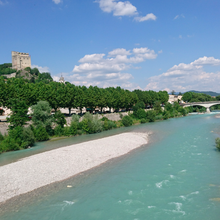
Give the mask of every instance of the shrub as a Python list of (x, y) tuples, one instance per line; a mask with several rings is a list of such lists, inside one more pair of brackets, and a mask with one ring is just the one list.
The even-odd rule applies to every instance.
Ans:
[(124, 116), (122, 120), (122, 124), (126, 127), (131, 126), (133, 123), (133, 121), (131, 117), (126, 115), (127, 116)]
[(181, 106), (180, 106), (178, 102), (174, 102), (173, 105), (173, 109), (174, 109), (178, 111)]
[(215, 140), (216, 146), (216, 147), (220, 152), (220, 138), (216, 138)]
[(143, 118), (139, 121), (142, 123), (146, 123), (147, 121), (147, 119)]
[(172, 112), (170, 112), (170, 118), (173, 118), (174, 117), (174, 113)]
[(27, 148), (29, 146), (33, 146), (35, 142), (35, 139), (34, 134), (30, 127), (25, 128), (27, 127), (23, 128), (23, 134), (22, 132), (23, 140), (22, 147), (25, 148)]
[(81, 118), (77, 115), (72, 115), (71, 123), (74, 122), (77, 124), (79, 123), (79, 118)]
[(146, 117), (149, 121), (150, 122), (154, 122), (156, 118), (156, 112), (153, 110), (148, 111), (146, 113)]
[(156, 115), (155, 120), (162, 120), (163, 119), (163, 115), (159, 114), (161, 115)]
[(138, 109), (138, 110), (134, 112), (135, 117), (139, 119), (146, 118), (146, 111), (143, 109)]
[(91, 113), (87, 112), (86, 112), (83, 118), (91, 121), (93, 120), (93, 115)]
[(81, 130), (77, 130), (77, 134), (80, 135), (84, 134), (83, 133), (83, 131)]
[(187, 110), (186, 112), (185, 108), (181, 107), (177, 110), (184, 116), (188, 115), (187, 114)]
[(21, 148), (26, 148), (29, 146), (33, 146), (35, 139), (33, 132), (30, 127), (26, 128), (22, 128), (21, 126), (17, 126), (12, 130), (10, 130), (8, 136), (3, 140), (1, 145), (2, 151), (18, 150)]
[(165, 106), (165, 110), (169, 111), (170, 113), (173, 109), (173, 107), (171, 103), (166, 103)]
[(55, 122), (58, 126), (59, 124), (63, 129), (64, 125), (65, 123), (66, 125), (66, 120), (64, 114), (62, 114), (60, 110), (58, 111), (56, 111), (54, 115)]
[(49, 136), (53, 136), (54, 135), (54, 131), (50, 125), (48, 125), (47, 127), (46, 125), (46, 130)]
[(12, 131), (11, 129), (9, 132), (9, 137), (15, 141), (16, 141), (17, 144), (22, 147), (23, 137), (23, 128), (20, 126), (15, 127)]
[(105, 130), (109, 130), (117, 127), (116, 123), (114, 121), (108, 120), (109, 121), (104, 121), (103, 128)]
[(71, 135), (70, 131), (70, 127), (64, 127), (63, 130), (63, 135), (66, 136), (70, 136)]
[(76, 122), (72, 121), (70, 126), (69, 129), (69, 134), (72, 135), (76, 135), (77, 133), (77, 128), (78, 126)]
[(110, 120), (106, 117), (104, 117), (100, 119), (102, 120), (100, 121), (108, 121)]
[(31, 108), (32, 112), (32, 117), (33, 125), (40, 127), (47, 127), (52, 125), (53, 119), (52, 115), (51, 114), (51, 108), (48, 102), (44, 101), (39, 101), (35, 106), (34, 104)]
[(64, 128), (60, 125), (59, 125), (55, 127), (54, 132), (55, 136), (62, 136), (64, 133)]
[(121, 113), (119, 113), (120, 119), (124, 118), (123, 117), (123, 114)]
[(46, 127), (40, 126), (36, 128), (35, 133), (35, 137), (37, 141), (45, 141), (49, 139), (49, 136), (45, 128)]
[(1, 142), (0, 146), (0, 150), (1, 152), (12, 151), (19, 150), (20, 148), (20, 147), (18, 143), (16, 143), (15, 139), (14, 139), (9, 136), (8, 136)]
[(168, 111), (164, 111), (163, 114), (163, 119), (166, 120), (169, 118), (169, 112)]
[(86, 119), (85, 117), (80, 124), (80, 125), (82, 129), (85, 133), (91, 133), (90, 129), (88, 123), (89, 125), (90, 120)]
[(80, 124), (79, 122), (80, 126), (85, 133), (91, 133), (89, 134), (94, 133), (101, 132), (103, 130), (102, 125), (102, 121), (98, 119), (98, 115), (94, 116), (92, 114), (88, 113), (87, 112), (84, 116), (84, 117), (81, 123)]
[(102, 131), (103, 130), (102, 123), (101, 121), (94, 117), (92, 121), (89, 121), (88, 126), (90, 130), (90, 133), (97, 133)]
[(0, 131), (0, 142), (4, 140), (4, 137), (1, 133)]

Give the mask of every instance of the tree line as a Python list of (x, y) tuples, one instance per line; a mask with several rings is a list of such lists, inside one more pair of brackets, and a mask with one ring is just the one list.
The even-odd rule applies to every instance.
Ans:
[(166, 103), (169, 97), (168, 93), (165, 91), (156, 92), (152, 91), (145, 91), (137, 90), (131, 91), (123, 89), (119, 87), (98, 88), (97, 86), (91, 86), (87, 88), (86, 86), (77, 86), (72, 84), (68, 82), (62, 83), (51, 81), (46, 83), (43, 81), (32, 83), (29, 80), (21, 78), (11, 78), (6, 80), (2, 77), (0, 77), (0, 105), (6, 107), (11, 108), (13, 99), (24, 100), (29, 107), (36, 104), (39, 101), (47, 101), (56, 112), (58, 108), (68, 108), (70, 113), (71, 108), (79, 108), (82, 110), (83, 107), (89, 108), (92, 112), (97, 106), (101, 109), (101, 113), (104, 107), (112, 108), (117, 110), (120, 109), (124, 109), (128, 110), (132, 108), (138, 101), (143, 101), (145, 105), (153, 107), (157, 100), (161, 103)]
[(209, 95), (202, 93), (187, 92), (183, 94), (182, 100), (186, 102), (198, 102), (213, 101), (217, 101), (215, 100), (219, 101), (220, 100), (220, 96), (213, 97)]

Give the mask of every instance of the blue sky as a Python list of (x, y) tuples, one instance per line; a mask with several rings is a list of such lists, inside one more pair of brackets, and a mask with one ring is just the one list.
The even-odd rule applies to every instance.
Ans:
[(209, 90), (220, 92), (219, 84), (220, 80), (220, 25), (220, 0), (214, 0), (96, 0), (0, 0), (0, 22), (1, 26), (0, 43), (0, 63), (11, 62), (11, 51), (28, 52), (31, 56), (33, 67), (37, 67), (42, 71), (49, 71), (56, 81), (62, 74), (66, 80), (77, 85), (96, 85), (100, 87), (119, 86), (127, 89), (160, 90), (183, 92), (194, 89), (205, 91)]

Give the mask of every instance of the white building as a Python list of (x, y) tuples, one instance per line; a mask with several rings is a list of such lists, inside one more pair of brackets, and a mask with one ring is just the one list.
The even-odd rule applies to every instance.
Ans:
[(178, 101), (182, 102), (182, 95), (169, 95), (169, 99), (168, 102), (172, 104), (175, 102), (180, 102)]

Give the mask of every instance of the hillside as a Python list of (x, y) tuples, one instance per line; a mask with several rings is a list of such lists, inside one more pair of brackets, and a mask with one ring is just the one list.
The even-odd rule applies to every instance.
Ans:
[(220, 93), (218, 93), (211, 91), (198, 91), (192, 90), (187, 92), (201, 93), (212, 96), (216, 96), (220, 95)]

